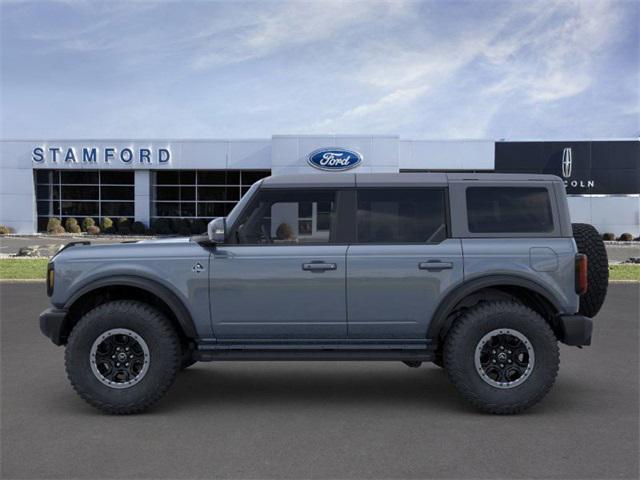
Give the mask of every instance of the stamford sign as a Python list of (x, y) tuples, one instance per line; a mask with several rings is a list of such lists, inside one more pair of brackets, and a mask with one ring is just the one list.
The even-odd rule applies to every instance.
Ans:
[(129, 165), (168, 164), (171, 160), (171, 150), (167, 148), (126, 148), (107, 147), (103, 148), (93, 147), (77, 147), (41, 146), (35, 147), (32, 151), (32, 161), (37, 164), (49, 163), (60, 164), (118, 164)]
[(362, 155), (358, 152), (342, 148), (321, 148), (310, 153), (308, 157), (308, 163), (313, 167), (321, 170), (330, 171), (341, 171), (350, 169), (359, 165), (362, 161)]

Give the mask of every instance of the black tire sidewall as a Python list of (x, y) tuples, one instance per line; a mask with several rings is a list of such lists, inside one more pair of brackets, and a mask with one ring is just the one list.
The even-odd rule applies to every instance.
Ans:
[[(166, 318), (158, 311), (143, 303), (128, 301), (117, 301), (104, 304), (87, 313), (74, 328), (66, 348), (66, 362), (68, 375), (74, 387), (90, 403), (109, 408), (134, 409), (153, 402), (158, 395), (164, 392), (175, 376), (180, 360), (180, 350), (176, 335)], [(90, 360), (91, 347), (97, 338), (106, 331), (118, 328), (126, 328), (138, 334), (146, 343), (149, 349), (149, 367), (144, 377), (137, 383), (127, 388), (119, 389), (109, 387), (100, 382), (91, 369)]]
[[(554, 381), (558, 370), (559, 358), (557, 341), (550, 328), (542, 317), (525, 307), (518, 304), (507, 304), (497, 301), (493, 309), (489, 304), (460, 319), (460, 324), (452, 331), (445, 344), (445, 367), (452, 381), (462, 392), (465, 397), (480, 408), (497, 413), (508, 413), (521, 410), (535, 403), (546, 394)], [(501, 328), (507, 328), (518, 331), (528, 339), (532, 346), (535, 357), (533, 370), (528, 378), (521, 384), (511, 388), (500, 388), (490, 385), (482, 379), (475, 365), (475, 354), (478, 343), (486, 334)]]
[(587, 255), (588, 287), (587, 292), (580, 297), (579, 313), (589, 317), (594, 317), (600, 310), (605, 300), (608, 287), (609, 276), (608, 265), (608, 258), (605, 245), (599, 233), (593, 226), (588, 224), (575, 223), (571, 225), (578, 252)]

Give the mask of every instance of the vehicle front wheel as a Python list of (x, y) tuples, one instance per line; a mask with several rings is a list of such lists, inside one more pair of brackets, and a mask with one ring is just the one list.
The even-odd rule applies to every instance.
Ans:
[(172, 324), (160, 311), (145, 303), (127, 300), (103, 303), (85, 314), (74, 327), (69, 337), (65, 354), (65, 363), (68, 377), (73, 387), (82, 398), (94, 407), (111, 414), (129, 414), (142, 412), (159, 400), (172, 384), (180, 368), (182, 354), (178, 336)]
[(472, 308), (456, 321), (447, 335), (444, 347), (444, 366), (451, 381), (466, 400), (479, 409), (493, 414), (512, 414), (521, 412), (537, 403), (548, 393), (556, 378), (559, 366), (559, 350), (556, 337), (544, 318), (524, 305), (510, 301), (486, 302)]

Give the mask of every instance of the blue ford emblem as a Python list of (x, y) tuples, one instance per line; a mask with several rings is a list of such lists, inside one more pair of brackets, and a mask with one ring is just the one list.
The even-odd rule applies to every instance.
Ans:
[(308, 163), (315, 168), (328, 171), (338, 171), (347, 170), (355, 167), (361, 163), (362, 159), (362, 155), (356, 151), (340, 148), (323, 148), (311, 152), (308, 157)]

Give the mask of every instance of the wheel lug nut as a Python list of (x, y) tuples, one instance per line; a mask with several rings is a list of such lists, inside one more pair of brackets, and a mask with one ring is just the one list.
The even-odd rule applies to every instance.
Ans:
[(510, 360), (508, 360), (508, 363), (512, 363), (512, 361)]
[(120, 363), (115, 363), (117, 364), (115, 365), (119, 367), (120, 365)]
[(126, 347), (126, 351), (129, 351), (129, 347)]
[(133, 355), (129, 355), (129, 358), (133, 358)]
[(128, 361), (125, 365), (126, 366), (128, 367), (129, 365)]
[(110, 358), (115, 359), (115, 355), (111, 355), (113, 356)]
[(500, 364), (500, 367), (503, 368), (504, 368), (504, 364)]

